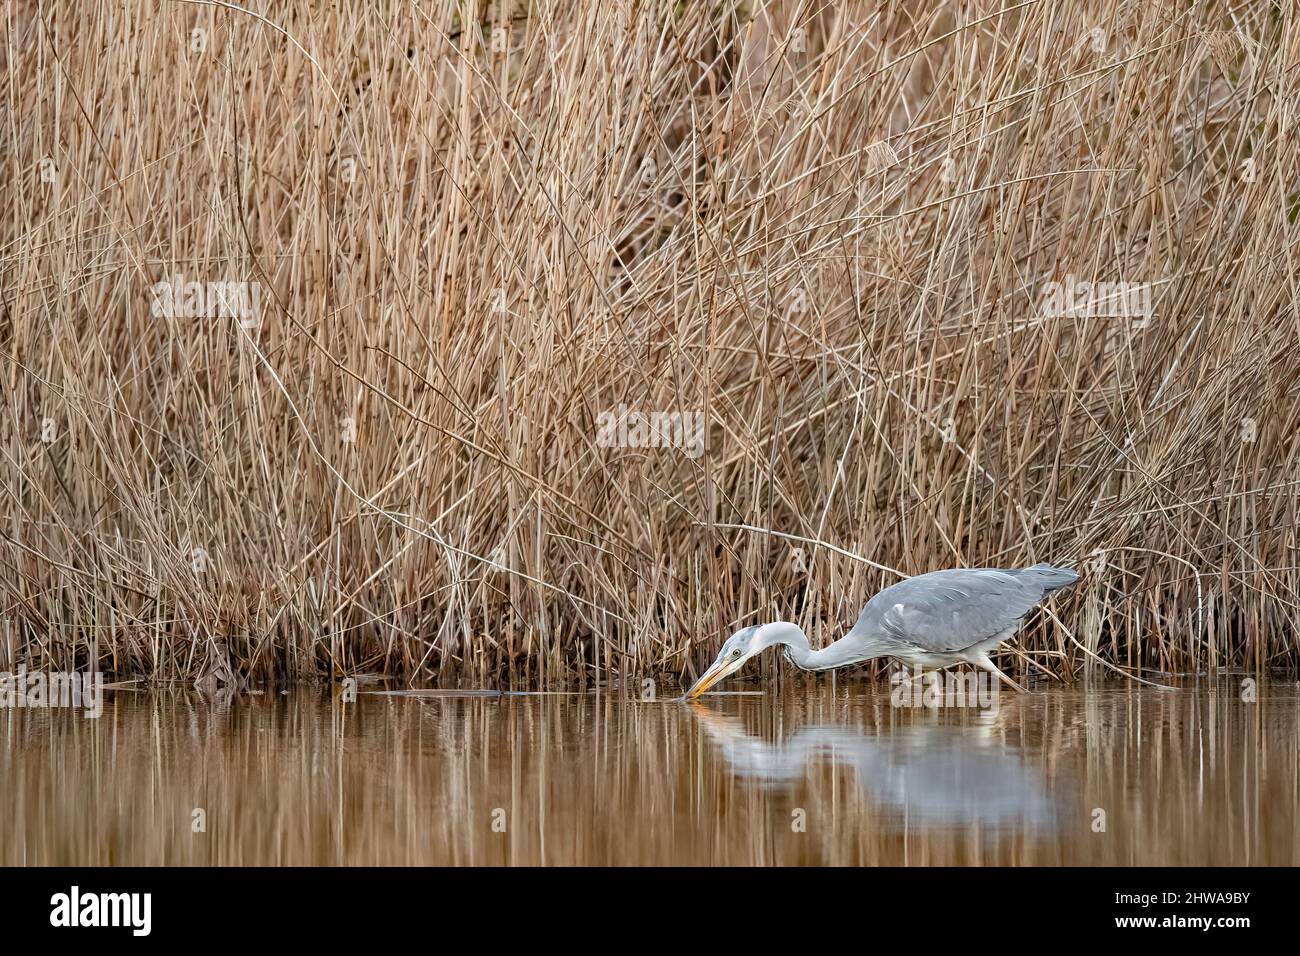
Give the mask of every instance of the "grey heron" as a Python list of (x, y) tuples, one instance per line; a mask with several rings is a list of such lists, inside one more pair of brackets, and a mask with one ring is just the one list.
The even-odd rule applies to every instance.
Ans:
[(988, 654), (1014, 635), (1024, 617), (1051, 592), (1073, 584), (1080, 578), (1074, 571), (1042, 562), (1028, 568), (1013, 570), (986, 568), (941, 570), (911, 577), (882, 590), (867, 603), (852, 629), (842, 638), (819, 650), (813, 650), (804, 632), (795, 624), (783, 621), (742, 628), (725, 641), (717, 658), (686, 693), (686, 699), (695, 699), (768, 647), (782, 645), (785, 658), (793, 665), (807, 671), (823, 671), (890, 656), (917, 667), (941, 668), (964, 662), (986, 670), (1016, 690), (1024, 691), (992, 662)]

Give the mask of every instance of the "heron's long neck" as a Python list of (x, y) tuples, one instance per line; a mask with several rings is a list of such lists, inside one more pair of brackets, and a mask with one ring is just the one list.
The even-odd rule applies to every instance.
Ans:
[(805, 634), (798, 626), (785, 622), (765, 626), (772, 629), (771, 643), (784, 645), (783, 650), (785, 658), (800, 669), (811, 671), (828, 670), (871, 659), (879, 655), (864, 649), (861, 636), (855, 633), (856, 628), (835, 642), (819, 650), (812, 650)]

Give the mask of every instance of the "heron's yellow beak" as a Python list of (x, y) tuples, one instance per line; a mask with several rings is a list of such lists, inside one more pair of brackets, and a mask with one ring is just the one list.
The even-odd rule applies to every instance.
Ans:
[(729, 666), (725, 664), (716, 662), (707, 669), (685, 694), (685, 699), (691, 700), (699, 697), (715, 684), (736, 670), (743, 663), (743, 659)]

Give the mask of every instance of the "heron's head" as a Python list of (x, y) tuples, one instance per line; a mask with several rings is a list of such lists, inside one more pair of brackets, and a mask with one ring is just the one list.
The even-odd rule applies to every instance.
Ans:
[(686, 693), (686, 699), (692, 699), (700, 696), (712, 686), (731, 674), (737, 671), (752, 657), (768, 646), (759, 637), (760, 626), (752, 626), (737, 631), (725, 641), (718, 656)]

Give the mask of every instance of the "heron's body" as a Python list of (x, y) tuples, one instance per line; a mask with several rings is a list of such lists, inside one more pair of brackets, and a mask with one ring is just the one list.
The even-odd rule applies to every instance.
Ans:
[(886, 657), (896, 658), (914, 666), (937, 668), (965, 662), (989, 671), (1008, 683), (1015, 686), (992, 662), (989, 655), (1014, 634), (1025, 616), (1050, 593), (1078, 581), (1077, 573), (1045, 563), (1014, 571), (988, 568), (937, 571), (906, 579), (881, 591), (867, 603), (851, 631), (822, 650), (812, 650), (801, 628), (783, 621), (739, 631), (726, 642), (720, 655), (686, 696), (697, 696), (767, 646), (782, 645), (786, 659), (803, 670), (826, 670)]

